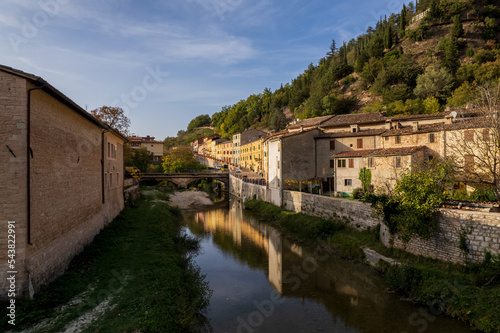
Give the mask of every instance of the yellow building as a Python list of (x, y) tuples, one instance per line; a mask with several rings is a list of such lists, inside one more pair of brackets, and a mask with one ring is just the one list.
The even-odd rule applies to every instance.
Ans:
[(149, 153), (150, 151), (153, 155), (153, 161), (158, 162), (162, 160), (163, 156), (163, 142), (155, 140), (155, 137), (148, 136), (144, 137), (133, 136), (128, 138), (130, 145), (132, 149), (146, 148)]
[(241, 146), (240, 161), (240, 165), (253, 171), (259, 173), (263, 173), (263, 166), (264, 146), (263, 144), (264, 138), (260, 138), (248, 143)]

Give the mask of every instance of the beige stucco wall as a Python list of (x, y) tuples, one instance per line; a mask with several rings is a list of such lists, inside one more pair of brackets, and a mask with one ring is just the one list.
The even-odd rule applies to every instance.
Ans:
[[(375, 136), (367, 136), (361, 137), (334, 138), (328, 138), (316, 139), (317, 161), (317, 177), (333, 177), (334, 168), (330, 168), (330, 160), (332, 160), (334, 155), (344, 151), (380, 148), (379, 142), (379, 137)], [(361, 139), (364, 147), (357, 149), (357, 139)], [(335, 150), (330, 150), (330, 141), (335, 140)]]

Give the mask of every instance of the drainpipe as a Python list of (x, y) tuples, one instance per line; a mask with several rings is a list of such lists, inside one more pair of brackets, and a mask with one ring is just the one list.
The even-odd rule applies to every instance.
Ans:
[(104, 177), (105, 171), (105, 144), (105, 133), (110, 131), (106, 129), (103, 129), (101, 135), (101, 180), (102, 198), (102, 202), (104, 205), (105, 201), (105, 181)]
[(27, 156), (27, 217), (27, 241), (28, 245), (33, 245), (31, 241), (31, 158), (33, 158), (33, 153), (31, 147), (31, 139), (30, 141), (31, 133), (31, 92), (35, 90), (43, 89), (45, 87), (45, 83), (40, 81), (35, 82), (40, 85), (34, 88), (30, 88), (27, 92)]

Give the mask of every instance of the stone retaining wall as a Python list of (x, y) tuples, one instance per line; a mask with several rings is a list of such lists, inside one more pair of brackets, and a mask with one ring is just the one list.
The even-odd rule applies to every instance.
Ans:
[(241, 181), (242, 180), (230, 175), (229, 178), (229, 190), (230, 194), (239, 198), (244, 201), (255, 197), (256, 199), (264, 201), (268, 201), (269, 191), (266, 186), (253, 184)]
[(286, 209), (324, 218), (332, 218), (335, 214), (347, 220), (350, 226), (359, 229), (365, 229), (374, 227), (382, 221), (375, 216), (370, 204), (349, 200), (310, 194), (296, 191), (283, 191), (283, 205)]
[[(473, 262), (481, 262), (484, 258), (484, 250), (488, 251), (495, 255), (500, 254), (500, 213), (481, 212), (452, 209), (440, 209), (438, 221), (439, 231), (435, 232), (428, 241), (415, 236), (407, 245), (395, 237), (391, 237), (381, 218), (374, 215), (371, 205), (361, 202), (292, 191), (283, 191), (283, 207), (288, 210), (325, 218), (330, 218), (336, 215), (346, 219), (351, 227), (362, 229), (372, 228), (380, 223), (381, 227), (380, 233), (382, 242), (388, 247), (392, 246), (403, 249), (411, 253), (437, 259), (459, 263), (465, 262), (465, 258)], [(230, 176), (230, 193), (244, 201), (253, 197), (270, 203), (270, 190), (264, 186), (245, 183), (234, 177)], [(464, 257), (464, 252), (460, 248), (461, 233), (466, 238), (465, 242), (469, 252)]]
[[(488, 251), (495, 255), (500, 254), (500, 213), (495, 213), (459, 210), (455, 209), (440, 209), (438, 220), (439, 231), (434, 233), (428, 241), (415, 236), (408, 244), (405, 244), (395, 237), (390, 237), (387, 227), (382, 224), (381, 233), (381, 238), (385, 245), (397, 247), (418, 255), (459, 263), (464, 263), (466, 258), (472, 262), (479, 262), (484, 260), (484, 250)], [(460, 243), (461, 233), (465, 238), (465, 244), (468, 249), (468, 253), (460, 250)]]

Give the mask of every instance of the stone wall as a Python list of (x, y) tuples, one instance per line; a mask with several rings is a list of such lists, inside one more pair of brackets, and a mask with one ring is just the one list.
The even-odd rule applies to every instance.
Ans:
[(234, 196), (244, 201), (250, 199), (256, 198), (256, 199), (269, 202), (268, 198), (269, 194), (269, 190), (265, 187), (267, 186), (253, 184), (244, 182), (240, 179), (230, 175), (229, 178), (229, 193)]
[[(488, 251), (495, 255), (500, 254), (500, 214), (496, 213), (469, 211), (453, 209), (440, 209), (438, 221), (439, 231), (433, 234), (429, 240), (425, 240), (415, 236), (408, 244), (405, 244), (395, 237), (390, 237), (388, 230), (383, 224), (381, 230), (381, 238), (385, 245), (397, 247), (418, 255), (459, 263), (465, 262), (465, 258), (473, 262), (481, 262), (484, 258), (484, 250)], [(461, 234), (465, 236), (469, 253), (467, 254), (460, 250), (460, 242)]]
[[(430, 240), (424, 240), (415, 236), (407, 245), (395, 237), (391, 236), (380, 218), (374, 215), (371, 205), (357, 201), (328, 197), (293, 191), (283, 191), (283, 207), (288, 210), (325, 218), (330, 218), (336, 215), (346, 219), (351, 227), (359, 229), (365, 229), (374, 227), (380, 223), (381, 227), (380, 233), (382, 242), (388, 247), (392, 246), (403, 249), (414, 254), (463, 264), (465, 258), (463, 253), (460, 249), (460, 234), (465, 235), (469, 252), (466, 258), (474, 263), (484, 260), (484, 250), (488, 251), (495, 255), (500, 254), (500, 213), (481, 212), (450, 209), (440, 209), (438, 223), (439, 231), (433, 234)], [(256, 185), (242, 182), (240, 179), (230, 176), (230, 194), (244, 200), (251, 199), (254, 195), (258, 199), (270, 202), (270, 190), (264, 186)]]
[(349, 225), (358, 229), (363, 229), (372, 228), (382, 221), (374, 215), (371, 205), (361, 202), (323, 196), (293, 191), (283, 191), (283, 207), (290, 211), (301, 212), (307, 214), (324, 218), (331, 218), (336, 215), (347, 220)]

